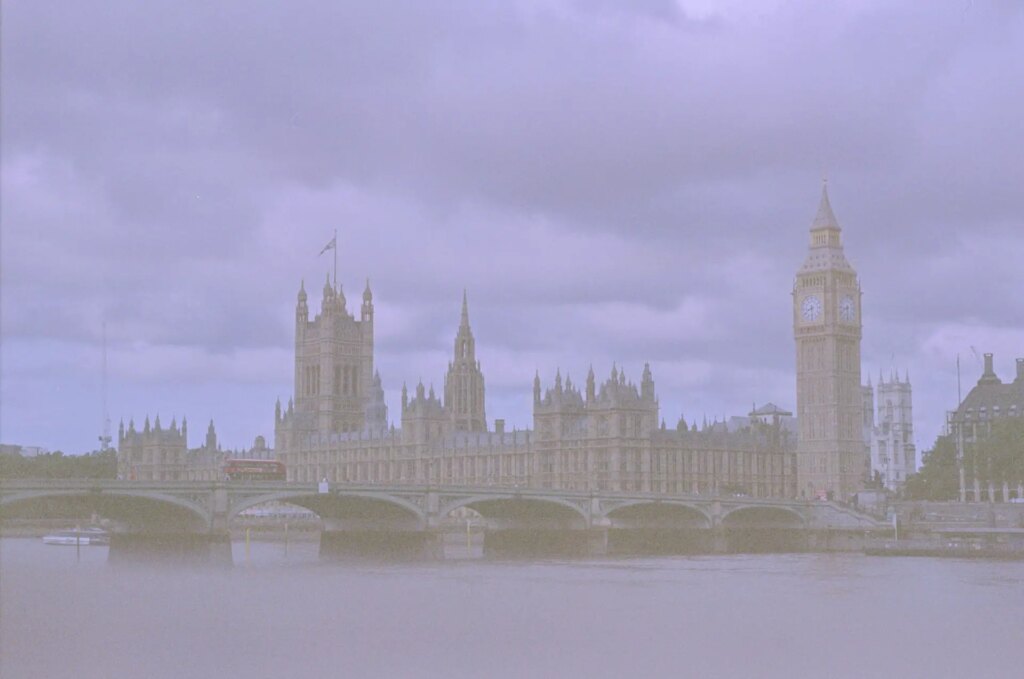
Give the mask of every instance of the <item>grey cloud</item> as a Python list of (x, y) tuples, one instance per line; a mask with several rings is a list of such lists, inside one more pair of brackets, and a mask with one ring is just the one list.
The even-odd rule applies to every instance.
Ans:
[[(900, 344), (921, 376), (921, 404), (945, 404), (924, 376), (948, 357), (920, 350), (953, 322), (979, 328), (970, 344), (1003, 343), (1021, 328), (1020, 254), (1022, 97), (1010, 84), (1023, 78), (1024, 9), (1017, 3), (791, 3), (755, 14), (738, 6), (701, 17), (679, 3), (459, 3), (7, 3), (3, 15), (2, 183), (4, 364), (49, 365), (55, 341), (94, 351), (102, 318), (107, 317), (113, 342), (153, 346), (155, 380), (192, 360), (233, 381), (246, 359), (260, 379), (276, 369), (286, 390), (292, 368), (278, 351), (290, 348), (295, 292), (302, 277), (315, 301), (329, 262), (315, 254), (338, 227), (339, 267), (352, 308), (368, 275), (378, 300), (378, 360), (389, 388), (418, 374), (441, 376), (465, 285), (482, 357), (495, 363), (496, 402), (516, 404), (514, 371), (567, 363), (573, 357), (665, 365), (662, 402), (742, 410), (760, 391), (785, 404), (786, 375), (792, 370), (789, 288), (804, 251), (822, 171), (830, 175), (834, 205), (866, 294), (865, 363), (880, 362)], [(20, 416), (45, 407), (60, 378), (44, 370), (30, 390), (31, 372), (3, 389), (31, 392)], [(270, 409), (253, 394), (224, 416), (246, 422)], [(148, 381), (132, 398), (168, 399)], [(718, 368), (715, 381), (694, 372), (699, 361)], [(211, 403), (213, 386), (196, 386), (196, 400)], [(71, 362), (63, 375), (92, 379)], [(72, 431), (93, 433), (85, 415)]]

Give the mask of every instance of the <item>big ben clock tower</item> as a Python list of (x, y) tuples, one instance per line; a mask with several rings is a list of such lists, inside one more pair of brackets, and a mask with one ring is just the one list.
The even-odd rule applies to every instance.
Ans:
[(831, 208), (827, 192), (827, 186), (823, 186), (820, 204), (810, 230), (810, 246), (806, 259), (796, 275), (793, 292), (793, 320), (796, 345), (797, 401), (799, 436), (797, 455), (798, 495), (847, 501), (862, 485), (865, 471), (865, 449), (862, 432), (861, 367), (860, 345), (862, 334), (860, 285), (855, 271), (845, 258), (841, 241), (841, 230)]

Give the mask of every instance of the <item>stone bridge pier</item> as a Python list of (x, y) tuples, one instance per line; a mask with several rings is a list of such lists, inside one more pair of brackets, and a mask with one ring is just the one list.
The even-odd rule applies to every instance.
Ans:
[[(157, 506), (133, 512), (125, 518), (119, 520), (117, 511), (100, 511), (102, 515), (112, 517), (115, 522), (112, 530), (108, 560), (112, 564), (147, 562), (159, 562), (163, 564), (232, 566), (233, 562), (229, 524), (229, 499), (227, 489), (222, 485), (214, 485), (204, 492), (193, 493), (190, 497), (176, 499), (183, 505), (193, 504), (190, 515), (179, 513), (167, 507)], [(112, 496), (103, 503), (108, 507), (113, 503), (117, 503), (116, 494), (103, 493)]]
[(711, 528), (714, 518), (702, 507), (681, 502), (650, 500), (629, 500), (625, 501), (604, 501), (601, 505), (603, 518), (598, 522), (608, 530), (608, 553), (616, 555), (671, 555), (709, 553), (714, 548)]
[(363, 559), (399, 561), (443, 558), (443, 534), (430, 525), (424, 506), (425, 496), (406, 497), (381, 493), (347, 493), (343, 491), (332, 491), (304, 497), (289, 498), (288, 502), (305, 507), (317, 513), (322, 519), (319, 554), (324, 559)]

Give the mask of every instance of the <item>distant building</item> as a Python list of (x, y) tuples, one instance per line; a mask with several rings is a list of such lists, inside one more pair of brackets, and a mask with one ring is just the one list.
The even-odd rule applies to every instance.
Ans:
[(163, 428), (158, 414), (152, 427), (147, 415), (142, 431), (136, 430), (134, 420), (130, 420), (126, 430), (123, 420), (119, 426), (118, 443), (118, 477), (124, 479), (146, 481), (181, 480), (186, 479), (187, 447), (187, 421), (183, 418), (180, 429), (173, 418), (170, 427)]
[(119, 425), (117, 456), (119, 478), (129, 480), (152, 481), (223, 481), (223, 464), (229, 458), (237, 458), (271, 460), (275, 459), (274, 451), (266, 446), (265, 437), (257, 436), (251, 449), (244, 451), (226, 451), (219, 446), (213, 420), (209, 423), (202, 446), (189, 449), (188, 444), (188, 424), (184, 417), (180, 426), (173, 419), (169, 427), (163, 429), (158, 415), (151, 427), (148, 415), (142, 430), (137, 430), (133, 418), (126, 428), (123, 422)]
[[(887, 382), (880, 372), (877, 387), (873, 388), (870, 383), (864, 387), (864, 405), (865, 435), (870, 451), (872, 474), (880, 478), (884, 488), (895, 492), (901, 488), (910, 474), (916, 473), (919, 464), (914, 437), (912, 409), (912, 391), (908, 374), (902, 381), (895, 372)], [(872, 406), (877, 402), (877, 412)]]
[(782, 432), (793, 441), (797, 441), (798, 431), (798, 423), (792, 412), (786, 410), (770, 402), (758, 408), (755, 403), (752, 411), (746, 416), (731, 416), (726, 423), (728, 431), (735, 432), (757, 425), (777, 425)]
[(1016, 358), (1016, 376), (1013, 382), (1004, 384), (995, 373), (993, 367), (993, 354), (987, 352), (984, 356), (984, 371), (977, 383), (954, 411), (947, 413), (947, 430), (956, 443), (960, 477), (960, 501), (1008, 501), (1012, 495), (1024, 498), (1024, 490), (1021, 486), (1020, 479), (1004, 477), (985, 460), (975, 455), (976, 445), (990, 434), (993, 422), (1006, 417), (1024, 417), (1024, 358)]

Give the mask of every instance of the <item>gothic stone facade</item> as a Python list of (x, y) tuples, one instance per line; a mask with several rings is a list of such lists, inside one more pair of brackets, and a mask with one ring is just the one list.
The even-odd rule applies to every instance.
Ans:
[(147, 415), (142, 431), (135, 428), (134, 420), (130, 420), (127, 429), (122, 421), (119, 427), (117, 455), (118, 478), (128, 480), (151, 481), (223, 481), (223, 464), (229, 458), (260, 459), (275, 459), (274, 451), (267, 447), (263, 436), (257, 436), (251, 449), (247, 451), (225, 451), (218, 444), (214, 422), (210, 421), (203, 445), (197, 448), (188, 449), (188, 431), (187, 420), (183, 418), (180, 429), (174, 419), (168, 428), (162, 428), (158, 414), (152, 427)]
[(778, 420), (750, 417), (748, 425), (731, 432), (723, 425), (668, 429), (658, 425), (658, 407), (651, 370), (646, 366), (639, 389), (615, 368), (599, 389), (591, 370), (584, 395), (558, 373), (553, 387), (542, 396), (539, 375), (534, 383), (534, 430), (508, 432), (500, 419), (487, 430), (484, 377), (476, 354), (465, 295), (442, 399), (420, 382), (411, 398), (406, 387), (401, 390), (401, 428), (387, 425), (379, 374), (374, 372), (370, 389), (344, 376), (355, 373), (366, 380), (372, 371), (372, 293), (366, 287), (360, 322), (346, 312), (342, 295), (327, 284), (319, 316), (309, 322), (304, 285), (300, 290), (297, 307), (296, 392), (303, 395), (275, 413), (276, 448), (290, 480), (371, 483), (426, 483), (475, 486), (486, 485), (691, 493), (739, 492), (761, 497), (792, 497), (796, 494), (795, 445)]
[(117, 456), (119, 478), (129, 480), (152, 481), (206, 480), (219, 480), (220, 456), (213, 420), (209, 424), (204, 447), (189, 450), (187, 445), (188, 433), (187, 419), (183, 417), (180, 429), (173, 418), (169, 427), (163, 428), (158, 414), (152, 427), (147, 415), (142, 431), (136, 430), (133, 418), (126, 429), (123, 421), (119, 424)]
[(840, 228), (830, 205), (827, 189), (823, 187), (818, 211), (811, 226), (809, 251), (796, 276), (793, 292), (793, 325), (796, 344), (797, 392), (797, 418), (799, 422), (798, 469), (799, 496), (848, 500), (862, 487), (868, 464), (864, 443), (861, 382), (861, 292), (857, 274), (844, 256)]
[(865, 398), (864, 402), (865, 432), (870, 452), (872, 474), (880, 478), (883, 488), (897, 492), (905, 483), (908, 476), (918, 471), (917, 451), (914, 442), (912, 407), (912, 391), (908, 374), (901, 380), (895, 371), (887, 381), (880, 372), (877, 386), (869, 384), (864, 387)]

